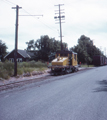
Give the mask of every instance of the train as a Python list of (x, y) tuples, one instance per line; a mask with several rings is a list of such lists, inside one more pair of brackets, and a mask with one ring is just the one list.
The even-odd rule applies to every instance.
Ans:
[[(80, 67), (78, 64), (77, 57), (77, 53), (72, 51), (66, 50), (60, 50), (62, 51), (57, 51), (55, 55), (55, 59), (53, 59), (51, 63), (52, 65), (48, 68), (51, 68), (51, 70), (50, 74), (53, 75), (62, 75), (74, 72), (77, 72), (79, 67)], [(96, 66), (100, 66), (107, 65), (107, 58), (105, 56), (99, 55), (94, 55), (93, 58), (93, 65)]]
[(53, 65), (50, 66), (51, 70), (50, 74), (53, 75), (61, 75), (71, 73), (75, 71), (78, 71), (78, 66), (77, 57), (77, 53), (76, 53), (72, 51), (66, 50), (60, 50), (62, 51), (57, 51), (55, 57), (54, 61), (53, 59), (51, 63)]
[(107, 58), (105, 56), (99, 55), (94, 55), (93, 58), (93, 65), (96, 66), (100, 66), (107, 65)]

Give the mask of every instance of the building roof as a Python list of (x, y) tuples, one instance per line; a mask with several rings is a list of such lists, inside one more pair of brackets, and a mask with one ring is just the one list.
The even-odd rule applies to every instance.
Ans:
[[(22, 56), (25, 58), (31, 58), (30, 55), (25, 51), (27, 50), (22, 50), (18, 49), (17, 52)], [(12, 50), (11, 52), (7, 54), (4, 58), (5, 58), (15, 50)]]
[(24, 57), (25, 58), (31, 58), (30, 55), (25, 51), (27, 50), (19, 50), (18, 48), (18, 53)]
[(35, 56), (35, 52), (31, 51), (33, 52), (29, 51), (26, 51), (29, 56), (34, 57)]

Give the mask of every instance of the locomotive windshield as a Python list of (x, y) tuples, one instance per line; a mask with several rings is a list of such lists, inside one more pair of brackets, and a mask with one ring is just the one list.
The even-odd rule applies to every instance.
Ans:
[(67, 56), (69, 55), (66, 53), (61, 53), (60, 56), (68, 57)]

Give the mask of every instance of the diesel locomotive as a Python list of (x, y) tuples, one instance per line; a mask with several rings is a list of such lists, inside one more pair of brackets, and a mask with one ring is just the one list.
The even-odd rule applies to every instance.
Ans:
[(55, 57), (56, 58), (52, 61), (52, 65), (50, 66), (51, 70), (51, 75), (57, 75), (66, 74), (76, 71), (78, 71), (78, 66), (77, 57), (77, 53), (76, 53), (72, 51), (64, 50), (60, 50), (62, 51), (57, 51)]

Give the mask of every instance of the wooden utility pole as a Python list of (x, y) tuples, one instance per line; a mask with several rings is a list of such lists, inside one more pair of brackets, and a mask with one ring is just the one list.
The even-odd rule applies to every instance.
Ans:
[(12, 7), (12, 9), (16, 9), (16, 22), (15, 35), (15, 46), (14, 59), (14, 76), (17, 76), (17, 53), (18, 39), (18, 19), (19, 9), (23, 8), (21, 6), (20, 8), (17, 4), (16, 7)]
[[(16, 23), (15, 36), (15, 47), (14, 60), (14, 76), (17, 76), (17, 53), (18, 39), (18, 19), (19, 13), (19, 9), (23, 8), (21, 6), (20, 8), (17, 4), (16, 7), (12, 7), (12, 9), (16, 9)], [(22, 16), (44, 16), (42, 15), (19, 15)]]

